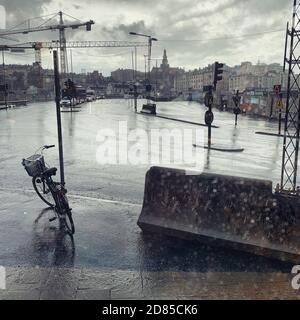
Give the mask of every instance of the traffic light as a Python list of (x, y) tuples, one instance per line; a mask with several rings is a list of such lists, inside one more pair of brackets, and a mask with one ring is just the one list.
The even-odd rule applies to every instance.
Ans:
[(64, 82), (65, 88), (64, 90), (63, 90), (66, 95), (70, 98), (72, 98), (76, 97), (76, 87), (74, 83), (71, 79), (68, 79), (68, 80)]
[(214, 88), (216, 91), (217, 82), (222, 80), (224, 78), (222, 77), (224, 64), (217, 62), (215, 62), (214, 79)]
[(151, 92), (152, 89), (152, 85), (150, 84), (146, 84), (146, 92)]
[(86, 31), (91, 31), (91, 27), (94, 22), (92, 21), (91, 21), (87, 23), (86, 26)]
[(70, 79), (68, 79), (68, 80), (64, 82), (65, 86), (67, 89), (71, 89), (74, 88), (74, 82)]
[(274, 85), (273, 90), (276, 95), (279, 96), (281, 92), (281, 85)]

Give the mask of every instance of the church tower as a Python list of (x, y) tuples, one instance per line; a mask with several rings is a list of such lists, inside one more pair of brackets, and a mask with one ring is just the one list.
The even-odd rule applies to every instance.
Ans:
[(166, 49), (164, 49), (163, 58), (161, 66), (161, 68), (169, 68), (168, 60), (167, 56)]

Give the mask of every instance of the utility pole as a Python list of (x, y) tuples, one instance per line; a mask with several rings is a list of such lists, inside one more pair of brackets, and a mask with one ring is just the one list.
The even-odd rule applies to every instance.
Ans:
[(61, 10), (59, 13), (59, 24), (60, 26), (59, 31), (59, 35), (60, 53), (60, 57), (61, 73), (64, 74), (67, 72), (66, 68), (67, 64), (66, 53), (66, 44), (65, 29), (64, 27), (63, 14)]
[(148, 40), (148, 81), (150, 85), (151, 83), (151, 60), (152, 44), (152, 37), (149, 37)]
[(63, 147), (62, 134), (61, 118), (60, 97), (61, 95), (60, 80), (58, 62), (58, 55), (56, 50), (54, 50), (53, 53), (54, 70), (55, 90), (56, 111), (57, 119), (57, 129), (58, 137), (59, 153), (60, 175), (61, 184), (65, 186), (64, 165)]
[(3, 68), (3, 73), (4, 89), (4, 99), (6, 109), (8, 107), (7, 98), (7, 89), (6, 76), (5, 63), (5, 59), (4, 48), (2, 48), (2, 52)]
[(148, 38), (148, 78), (147, 80), (148, 84), (146, 85), (147, 99), (147, 105), (152, 105), (150, 104), (151, 86), (151, 61), (152, 43), (154, 41), (158, 41), (158, 40), (150, 35), (142, 34), (134, 32), (129, 32), (130, 35), (139, 36)]
[(158, 82), (157, 71), (158, 67), (157, 60), (156, 58), (156, 66), (155, 79), (156, 77), (155, 82), (155, 96), (157, 99), (157, 90)]
[(135, 73), (134, 58), (134, 53), (132, 50), (131, 54), (132, 66), (132, 79), (134, 83), (135, 80)]
[(135, 57), (135, 82), (137, 79), (137, 69), (138, 71), (137, 62), (137, 47), (134, 47)]
[(133, 78), (133, 93), (134, 109), (136, 113), (137, 111), (137, 93), (136, 76), (136, 57), (134, 59), (134, 54), (136, 55), (136, 49), (135, 52), (132, 51), (132, 62)]
[(144, 55), (144, 79), (146, 82), (147, 76), (147, 65), (146, 58), (147, 60), (147, 55)]
[(72, 82), (74, 82), (74, 78), (73, 65), (73, 60), (72, 49), (70, 49), (70, 56), (71, 70), (72, 78)]

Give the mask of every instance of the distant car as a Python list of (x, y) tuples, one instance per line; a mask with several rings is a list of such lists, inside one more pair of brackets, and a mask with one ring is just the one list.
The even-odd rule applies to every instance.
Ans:
[(62, 99), (60, 103), (61, 105), (61, 107), (70, 107), (71, 105), (71, 103), (69, 99)]
[(95, 91), (93, 90), (86, 90), (86, 95), (88, 103), (89, 102), (95, 101), (96, 99)]

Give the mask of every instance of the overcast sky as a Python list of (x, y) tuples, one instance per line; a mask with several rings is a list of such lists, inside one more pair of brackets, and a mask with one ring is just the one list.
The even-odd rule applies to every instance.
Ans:
[[(6, 8), (6, 25), (10, 28), (29, 18), (52, 14), (61, 10), (72, 16), (84, 21), (92, 19), (96, 22), (91, 32), (71, 30), (67, 32), (67, 40), (144, 40), (127, 35), (129, 31), (151, 34), (160, 40), (154, 44), (153, 53), (153, 58), (162, 58), (163, 48), (166, 48), (170, 65), (191, 69), (202, 67), (217, 60), (232, 65), (239, 64), (243, 61), (262, 62), (270, 63), (275, 62), (282, 63), (285, 35), (286, 22), (291, 19), (293, 0), (135, 0), (14, 0), (0, 0), (0, 4)], [(87, 71), (98, 70), (106, 75), (118, 67), (125, 68), (131, 68), (131, 48), (98, 48), (89, 50), (81, 49), (73, 49), (73, 63), (75, 72), (83, 69)], [(39, 32), (15, 37), (21, 41), (52, 40), (58, 40), (58, 32)], [(7, 62), (32, 63), (34, 59), (34, 53), (29, 51), (22, 55), (5, 54)], [(43, 67), (52, 67), (51, 54), (44, 49), (42, 55)], [(138, 52), (138, 68), (143, 71), (146, 49), (140, 48)], [(31, 25), (37, 25), (41, 23), (42, 19), (34, 19)], [(256, 35), (267, 31), (279, 31), (271, 33)], [(10, 41), (5, 43), (15, 43)]]

